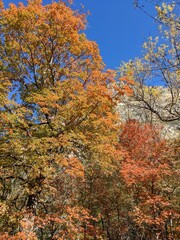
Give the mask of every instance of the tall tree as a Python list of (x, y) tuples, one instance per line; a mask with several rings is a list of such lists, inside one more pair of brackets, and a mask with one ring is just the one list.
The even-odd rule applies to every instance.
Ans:
[(178, 171), (176, 165), (176, 159), (173, 148), (172, 148), (167, 141), (162, 139), (159, 129), (149, 124), (143, 124), (133, 120), (131, 120), (125, 124), (124, 129), (120, 137), (120, 145), (127, 150), (126, 154), (120, 168), (121, 173), (133, 197), (132, 204), (132, 211), (128, 214), (135, 223), (134, 228), (134, 234), (133, 239), (178, 239), (178, 221), (179, 215), (176, 207), (177, 201), (177, 197), (178, 183), (173, 182), (173, 179), (178, 177)]
[(71, 9), (69, 5), (61, 1), (44, 6), (40, 0), (30, 0), (26, 7), (21, 3), (17, 6), (11, 3), (9, 9), (4, 9), (1, 1), (0, 24), (0, 82), (1, 102), (0, 139), (1, 143), (0, 150), (0, 170), (1, 174), (0, 207), (1, 218), (0, 223), (0, 231), (3, 239), (17, 239), (27, 239), (27, 235), (31, 239), (85, 239), (82, 237), (98, 236), (93, 224), (96, 220), (90, 216), (88, 211), (78, 204), (79, 187), (86, 179), (85, 170), (102, 169), (105, 173), (111, 171), (111, 161), (120, 158), (116, 153), (118, 118), (115, 112), (116, 97), (111, 89), (115, 82), (114, 78), (115, 72), (108, 70), (104, 72), (104, 66), (96, 43), (88, 40), (83, 32), (86, 23), (85, 15)]

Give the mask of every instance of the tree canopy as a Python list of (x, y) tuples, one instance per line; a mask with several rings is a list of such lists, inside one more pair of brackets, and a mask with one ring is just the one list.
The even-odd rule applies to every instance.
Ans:
[(134, 99), (139, 102), (138, 106), (147, 110), (164, 122), (174, 122), (179, 121), (180, 117), (179, 107), (180, 99), (179, 87), (180, 79), (179, 77), (180, 73), (180, 60), (179, 55), (180, 49), (179, 40), (180, 22), (179, 17), (175, 11), (177, 7), (174, 3), (168, 4), (163, 3), (161, 6), (156, 5), (157, 15), (154, 19), (159, 25), (159, 35), (154, 38), (150, 37), (143, 45), (143, 57), (135, 59), (121, 65), (120, 69), (120, 73), (122, 76), (133, 72), (133, 78), (136, 83), (134, 86)]
[[(44, 6), (40, 0), (30, 0), (25, 6), (22, 2), (17, 6), (12, 3), (6, 10), (0, 0), (0, 239), (24, 240), (47, 239), (83, 239), (130, 239), (134, 240), (143, 239), (178, 239), (178, 226), (177, 177), (178, 141), (173, 145), (161, 138), (161, 128), (147, 123), (143, 124), (135, 120), (122, 123), (117, 108), (120, 101), (127, 96), (131, 96), (139, 85), (134, 81), (138, 75), (138, 60), (133, 63), (133, 69), (128, 63), (122, 69), (122, 77), (117, 81), (116, 71), (106, 70), (96, 43), (87, 39), (84, 33), (86, 25), (86, 15), (73, 9), (70, 1), (58, 1)], [(168, 52), (173, 58), (163, 59), (165, 66), (164, 78), (168, 80), (169, 90), (177, 81), (177, 71), (178, 63), (173, 60), (178, 56), (175, 49), (168, 45)], [(150, 40), (145, 59), (151, 68), (153, 57), (162, 60), (161, 55), (165, 56), (166, 47), (160, 46), (158, 52), (154, 55), (155, 44)], [(177, 111), (175, 106), (178, 88), (173, 88), (171, 106), (167, 106), (164, 110), (176, 117)], [(165, 60), (168, 60), (168, 64), (173, 64), (173, 71), (168, 71)], [(175, 40), (178, 33), (171, 31), (165, 35), (172, 34)], [(168, 14), (173, 17), (171, 8), (167, 7)], [(176, 26), (167, 21), (169, 25), (176, 30)], [(142, 63), (139, 68), (146, 69)], [(157, 9), (160, 15), (162, 9)], [(161, 19), (166, 22), (166, 17)], [(167, 116), (172, 120), (172, 115)], [(177, 43), (174, 39), (172, 44)]]

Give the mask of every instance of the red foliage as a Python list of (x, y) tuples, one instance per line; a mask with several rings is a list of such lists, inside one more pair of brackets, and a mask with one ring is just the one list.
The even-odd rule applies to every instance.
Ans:
[[(155, 234), (159, 234), (165, 231), (165, 227), (170, 220), (171, 219), (173, 210), (170, 201), (170, 196), (172, 192), (167, 193), (167, 180), (173, 175), (172, 152), (172, 148), (170, 148), (165, 140), (161, 138), (159, 129), (149, 124), (144, 124), (131, 120), (125, 124), (124, 129), (120, 137), (121, 146), (126, 149), (124, 160), (121, 165), (121, 173), (133, 197), (133, 210), (130, 214), (136, 224), (140, 227), (145, 227), (151, 231)], [(148, 235), (150, 238), (150, 233)]]

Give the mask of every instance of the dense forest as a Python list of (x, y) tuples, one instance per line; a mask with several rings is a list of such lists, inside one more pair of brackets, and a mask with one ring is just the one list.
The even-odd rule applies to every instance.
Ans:
[[(23, 240), (99, 240), (180, 240), (179, 189), (179, 148), (178, 125), (180, 118), (179, 105), (180, 61), (180, 44), (179, 40), (180, 22), (177, 12), (178, 3), (164, 2), (153, 3), (158, 16), (152, 16), (159, 26), (159, 35), (155, 38), (149, 37), (143, 46), (143, 56), (122, 64), (117, 71), (106, 69), (96, 43), (87, 39), (84, 31), (86, 27), (86, 13), (73, 9), (71, 1), (60, 1), (45, 5), (39, 0), (29, 0), (25, 6), (22, 2), (17, 6), (12, 3), (7, 9), (0, 0), (0, 240)], [(173, 126), (174, 136), (164, 135), (164, 128), (169, 124)], [(150, 15), (139, 1), (134, 1), (134, 5), (146, 14)], [(153, 84), (158, 81), (160, 86)]]

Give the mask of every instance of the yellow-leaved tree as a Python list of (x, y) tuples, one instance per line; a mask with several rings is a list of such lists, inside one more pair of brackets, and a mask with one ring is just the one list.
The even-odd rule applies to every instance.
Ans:
[(86, 173), (103, 168), (104, 173), (110, 174), (112, 170), (112, 161), (118, 161), (120, 155), (116, 149), (117, 137), (118, 119), (115, 113), (116, 97), (110, 86), (115, 85), (114, 72), (110, 70), (104, 71), (104, 66), (96, 43), (88, 40), (83, 32), (86, 22), (85, 15), (71, 9), (70, 5), (61, 1), (52, 3), (44, 6), (40, 0), (30, 0), (26, 6), (21, 3), (17, 6), (12, 4), (5, 10), (1, 1), (0, 20), (0, 98), (1, 102), (0, 129), (0, 223), (0, 239), (83, 239), (86, 235), (86, 239), (99, 234), (94, 224), (96, 220), (85, 208), (78, 203), (79, 189), (86, 180)]
[[(158, 119), (164, 122), (170, 122), (177, 123), (180, 118), (179, 104), (180, 100), (179, 83), (180, 85), (180, 46), (179, 42), (180, 20), (178, 13), (178, 3), (167, 4), (163, 3), (160, 5), (156, 5), (157, 15), (154, 19), (159, 25), (159, 32), (158, 36), (154, 38), (150, 37), (148, 39), (143, 46), (143, 55), (141, 58), (137, 58), (133, 61), (130, 61), (121, 65), (120, 70), (122, 76), (132, 73), (136, 84), (134, 84), (134, 92), (133, 96), (136, 103), (136, 109), (142, 109), (147, 112), (151, 113), (150, 118), (151, 121)], [(137, 6), (144, 11), (137, 1), (135, 1)]]

